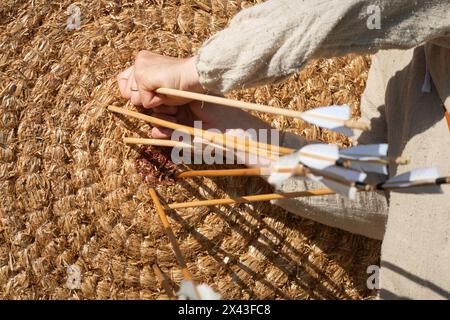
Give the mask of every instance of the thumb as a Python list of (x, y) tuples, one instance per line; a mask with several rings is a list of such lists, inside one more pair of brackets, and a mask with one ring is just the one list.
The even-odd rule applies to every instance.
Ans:
[(149, 90), (145, 88), (142, 84), (138, 83), (137, 85), (138, 85), (141, 101), (143, 107), (147, 109), (153, 108), (161, 105), (165, 103), (165, 101), (164, 97), (159, 95), (152, 90)]

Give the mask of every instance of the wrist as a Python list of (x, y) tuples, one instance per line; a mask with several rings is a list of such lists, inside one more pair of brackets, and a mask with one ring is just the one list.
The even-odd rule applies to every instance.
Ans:
[(192, 56), (192, 57), (186, 58), (183, 63), (181, 72), (182, 76), (181, 87), (184, 90), (201, 93), (205, 92), (204, 88), (201, 85), (199, 81), (199, 77), (196, 65), (197, 56)]

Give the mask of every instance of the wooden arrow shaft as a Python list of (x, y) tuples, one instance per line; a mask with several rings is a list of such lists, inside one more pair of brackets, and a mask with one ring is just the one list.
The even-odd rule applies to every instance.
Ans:
[(361, 154), (352, 154), (350, 155), (341, 155), (340, 157), (343, 159), (350, 161), (356, 162), (373, 163), (388, 164), (392, 164), (405, 165), (409, 163), (409, 159), (405, 157), (389, 158), (391, 157), (380, 157), (376, 159), (371, 159), (365, 160), (359, 159), (355, 159), (352, 157), (373, 157), (373, 155)]
[(215, 132), (204, 130), (183, 125), (161, 119), (115, 106), (108, 106), (108, 110), (121, 114), (129, 116), (160, 126), (175, 130), (181, 131), (191, 135), (196, 136), (210, 140), (223, 146), (229, 148), (241, 150), (250, 153), (270, 158), (275, 160), (279, 157), (272, 155), (277, 153), (284, 154), (291, 154), (294, 150), (290, 148), (280, 147), (255, 141), (248, 139), (243, 139), (232, 136), (225, 135)]
[[(222, 150), (223, 154), (232, 156), (237, 157), (235, 150), (227, 149), (220, 145), (212, 143), (204, 142), (198, 142), (199, 147), (196, 147), (197, 141), (192, 144), (187, 143), (180, 141), (171, 140), (163, 139), (139, 138), (129, 137), (125, 137), (123, 140), (124, 143), (129, 144), (136, 144), (156, 146), (164, 147), (188, 149), (195, 153), (202, 154), (204, 147), (209, 146)], [(270, 156), (277, 160), (279, 155), (272, 152)], [(267, 150), (260, 150), (260, 154), (267, 154)]]
[[(287, 109), (268, 106), (240, 101), (197, 93), (167, 88), (160, 88), (155, 90), (159, 94), (161, 94), (175, 97), (212, 103), (235, 108), (255, 111), (291, 117), (301, 119), (303, 112)], [(345, 120), (330, 116), (313, 114), (308, 114), (308, 116), (315, 117), (321, 119), (337, 122), (343, 126), (350, 128), (362, 130), (366, 130), (370, 129), (370, 124), (352, 120)]]
[(169, 223), (163, 207), (154, 189), (150, 187), (149, 192), (154, 204), (157, 212), (164, 227), (165, 232), (168, 237), (173, 249), (176, 258), (182, 270), (183, 275), (184, 279), (192, 282), (193, 278), (188, 268), (175, 236), (171, 227)]
[[(351, 167), (351, 162), (365, 163), (384, 164), (406, 164), (410, 161), (406, 158), (400, 157), (393, 159), (386, 157), (381, 157), (378, 159), (368, 159), (370, 160), (355, 159), (352, 157), (372, 157), (369, 155), (357, 154), (349, 156), (343, 155), (339, 155), (338, 160), (337, 158), (321, 154), (317, 154), (309, 152), (301, 151), (300, 149), (300, 155), (314, 159), (332, 162), (334, 164), (340, 166), (342, 163), (342, 166), (347, 168)], [(337, 162), (339, 159), (340, 163)]]
[(296, 168), (281, 168), (273, 169), (263, 167), (265, 168), (253, 168), (231, 169), (204, 170), (197, 170), (185, 171), (177, 174), (176, 177), (179, 178), (202, 177), (211, 177), (234, 176), (267, 176), (273, 173), (294, 173), (296, 170)]
[(256, 111), (279, 115), (282, 115), (296, 118), (300, 118), (302, 112), (288, 109), (279, 108), (252, 103), (228, 99), (223, 97), (212, 96), (203, 94), (179, 90), (168, 88), (160, 88), (155, 90), (156, 93), (175, 97), (206, 102), (240, 109)]
[[(315, 189), (311, 190), (287, 193), (282, 193), (284, 194), (277, 193), (254, 195), (245, 196), (239, 197), (218, 199), (194, 201), (190, 202), (168, 204), (163, 207), (166, 209), (178, 209), (195, 207), (221, 205), (229, 205), (264, 201), (279, 200), (295, 198), (321, 196), (332, 195), (336, 193), (332, 190), (327, 188), (322, 189)], [(357, 187), (359, 192), (376, 190), (376, 186), (360, 183), (357, 185), (353, 184), (354, 187)], [(445, 177), (444, 183), (450, 183), (450, 177)], [(364, 186), (372, 187), (364, 190)], [(352, 187), (350, 183), (348, 187)]]
[(137, 144), (148, 145), (164, 147), (177, 147), (188, 148), (192, 148), (192, 145), (190, 144), (179, 141), (162, 139), (139, 138), (129, 137), (125, 137), (123, 140), (124, 143), (129, 144)]
[(303, 177), (309, 174), (322, 177), (328, 180), (345, 185), (350, 187), (355, 186), (353, 182), (329, 173), (325, 171), (313, 169), (302, 165), (298, 165), (292, 168), (255, 168), (233, 169), (204, 170), (194, 170), (182, 172), (177, 174), (177, 178), (204, 177), (238, 176), (266, 176), (275, 173), (290, 173), (296, 176), (301, 176)]
[(226, 205), (264, 201), (279, 200), (302, 197), (322, 196), (335, 194), (335, 192), (327, 188), (322, 189), (318, 189), (305, 191), (286, 193), (282, 194), (274, 193), (268, 194), (252, 195), (240, 197), (219, 199), (205, 200), (182, 203), (175, 203), (169, 204), (164, 206), (165, 209), (177, 209), (195, 207), (203, 206)]

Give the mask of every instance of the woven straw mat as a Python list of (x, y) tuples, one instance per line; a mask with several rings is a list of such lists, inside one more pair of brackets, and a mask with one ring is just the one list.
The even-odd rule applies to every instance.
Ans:
[[(145, 176), (145, 166), (158, 169), (139, 147), (132, 148), (122, 143), (123, 136), (148, 136), (150, 126), (142, 122), (112, 114), (104, 109), (109, 105), (124, 106), (128, 103), (120, 97), (115, 76), (132, 63), (138, 51), (144, 49), (171, 56), (185, 57), (195, 53), (209, 36), (224, 28), (238, 11), (255, 3), (251, 1), (194, 0), (116, 1), (75, 1), (81, 12), (81, 30), (66, 29), (71, 2), (3, 0), (0, 10), (0, 296), (5, 299), (163, 299), (168, 297), (151, 267), (156, 263), (175, 288), (183, 278), (160, 221), (149, 198), (148, 188), (155, 185), (163, 201), (177, 202), (271, 192), (270, 187), (257, 178), (191, 179), (175, 183), (163, 175)], [(209, 284), (226, 299), (358, 299), (374, 297), (375, 293), (366, 288), (366, 267), (379, 261), (380, 243), (296, 217), (268, 203), (188, 209), (169, 213), (169, 218), (190, 270), (198, 281)], [(231, 93), (231, 98), (300, 110), (335, 103), (350, 103), (357, 116), (360, 95), (365, 84), (369, 62), (368, 57), (347, 56), (341, 58), (315, 61), (281, 84)], [(306, 125), (296, 120), (261, 113), (262, 118), (278, 128), (295, 132), (307, 138), (348, 145), (349, 141), (334, 133)], [(69, 266), (80, 270), (80, 286), (70, 289), (67, 283)]]

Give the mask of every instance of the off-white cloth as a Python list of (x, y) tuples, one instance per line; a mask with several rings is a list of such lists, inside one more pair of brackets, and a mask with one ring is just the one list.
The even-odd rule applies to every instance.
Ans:
[[(404, 155), (412, 157), (409, 165), (391, 169), (390, 175), (394, 175), (416, 168), (436, 166), (442, 175), (450, 175), (450, 135), (448, 126), (443, 114), (442, 100), (447, 100), (448, 96), (440, 96), (439, 87), (449, 88), (450, 50), (430, 44), (406, 51), (392, 50), (378, 53), (373, 59), (372, 72), (377, 74), (380, 84), (386, 84), (385, 91), (375, 91), (369, 82), (365, 92), (371, 92), (374, 104), (383, 110), (387, 130), (385, 134), (390, 147), (390, 155), (395, 156)], [(381, 263), (381, 288), (380, 297), (385, 298), (416, 298), (421, 299), (450, 298), (450, 185), (444, 185), (442, 194), (425, 194), (419, 195), (395, 193), (390, 193), (390, 202), (386, 233), (382, 244)], [(427, 61), (432, 78), (431, 93), (423, 93), (421, 89)], [(437, 58), (447, 56), (446, 62)]]
[[(371, 121), (373, 130), (358, 137), (358, 143), (373, 143), (388, 142), (390, 156), (411, 156), (411, 165), (390, 169), (390, 176), (419, 167), (437, 166), (442, 174), (450, 175), (450, 137), (443, 113), (442, 101), (448, 111), (450, 107), (450, 6), (449, 0), (421, 1), (400, 0), (361, 1), (341, 0), (315, 1), (272, 0), (240, 12), (226, 29), (212, 37), (199, 51), (197, 66), (201, 84), (210, 92), (223, 93), (232, 89), (255, 86), (279, 81), (305, 65), (310, 58), (329, 57), (351, 52), (362, 53), (373, 53), (382, 49), (404, 49), (413, 48), (427, 41), (427, 45), (415, 49), (382, 51), (374, 56), (365, 92), (361, 103), (362, 115)], [(329, 197), (283, 201), (278, 204), (293, 212), (326, 224), (371, 237), (383, 238), (380, 298), (450, 298), (450, 186), (444, 186), (442, 194), (415, 195), (391, 193), (389, 197), (389, 217), (386, 210), (388, 201), (382, 194), (363, 195), (353, 204), (339, 197)], [(379, 6), (381, 16), (380, 29), (367, 28), (368, 11), (371, 5)], [(431, 93), (421, 91), (427, 64), (432, 81)], [(289, 181), (282, 191), (298, 190), (317, 187)], [(306, 142), (287, 134), (284, 145), (299, 146)]]
[[(249, 8), (238, 13), (226, 28), (209, 39), (199, 51), (197, 65), (201, 83), (209, 92), (222, 93), (230, 90), (261, 85), (281, 80), (300, 69), (312, 58), (331, 57), (348, 53), (374, 53), (381, 49), (409, 49), (430, 40), (450, 34), (450, 5), (448, 0), (423, 0), (419, 1), (401, 0), (272, 0)], [(378, 12), (380, 20), (379, 29), (375, 19)]]

